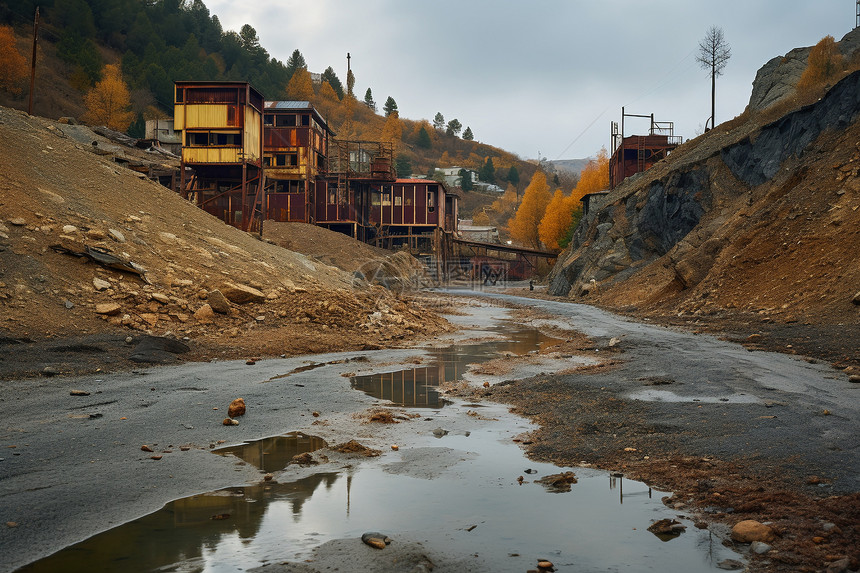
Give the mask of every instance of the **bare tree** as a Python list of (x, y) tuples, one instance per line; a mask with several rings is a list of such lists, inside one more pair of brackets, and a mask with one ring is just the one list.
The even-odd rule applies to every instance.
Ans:
[(715, 127), (715, 81), (717, 76), (721, 75), (723, 69), (731, 56), (731, 50), (729, 45), (725, 41), (722, 29), (713, 25), (708, 31), (704, 39), (699, 42), (699, 51), (696, 57), (696, 61), (705, 69), (710, 69), (712, 82), (712, 101), (711, 128)]

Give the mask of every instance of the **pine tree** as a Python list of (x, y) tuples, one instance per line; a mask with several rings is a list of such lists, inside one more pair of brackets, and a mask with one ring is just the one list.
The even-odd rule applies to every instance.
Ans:
[(432, 143), (429, 134), (424, 126), (422, 126), (419, 131), (417, 140), (417, 144), (419, 148), (425, 149), (429, 149), (432, 147)]
[(441, 112), (437, 112), (434, 118), (433, 124), (434, 128), (438, 130), (442, 130), (446, 125), (444, 117)]
[(462, 124), (456, 118), (450, 121), (449, 121), (447, 125), (446, 134), (449, 135), (457, 136), (460, 132), (462, 128)]
[(520, 179), (519, 173), (516, 165), (511, 165), (506, 178), (508, 182), (516, 187), (519, 183)]
[(296, 48), (287, 61), (286, 66), (286, 74), (288, 79), (291, 79), (292, 77), (298, 69), (307, 69), (307, 65), (305, 59), (299, 50)]
[(322, 82), (328, 82), (328, 83), (334, 91), (337, 96), (338, 100), (342, 100), (344, 96), (343, 86), (332, 67), (330, 66), (322, 73), (321, 78)]
[(474, 138), (473, 132), (472, 132), (471, 128), (467, 126), (467, 127), (463, 134), (463, 139), (468, 141), (472, 141)]
[(398, 107), (395, 100), (389, 95), (383, 106), (383, 110), (386, 116), (390, 116), (394, 112), (398, 111)]
[(81, 119), (93, 125), (104, 125), (116, 131), (124, 132), (134, 119), (134, 113), (130, 111), (130, 97), (128, 88), (122, 79), (119, 68), (114, 65), (106, 65), (102, 71), (102, 78), (89, 93), (85, 96), (84, 100), (87, 110)]
[(460, 188), (464, 191), (471, 191), (474, 187), (472, 180), (472, 173), (465, 169), (460, 169), (459, 174), (461, 182)]
[(377, 105), (373, 98), (371, 88), (368, 88), (365, 93), (364, 100), (365, 105), (375, 113), (377, 110)]
[(492, 158), (490, 155), (486, 160), (479, 173), (479, 178), (483, 181), (490, 183), (495, 183), (495, 169)]

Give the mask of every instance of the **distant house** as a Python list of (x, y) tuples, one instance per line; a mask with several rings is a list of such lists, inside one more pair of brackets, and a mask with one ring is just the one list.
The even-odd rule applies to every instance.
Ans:
[[(441, 172), (445, 183), (449, 187), (462, 187), (462, 177), (460, 173), (464, 168), (455, 166), (454, 167), (442, 168), (438, 168), (436, 172)], [(465, 169), (465, 171), (471, 179), (472, 183), (475, 184), (479, 181), (477, 171)]]
[(589, 193), (584, 195), (580, 200), (582, 204), (582, 213), (583, 217), (587, 215), (591, 209), (595, 207), (595, 202), (599, 200), (608, 195), (609, 191), (598, 191), (600, 192)]

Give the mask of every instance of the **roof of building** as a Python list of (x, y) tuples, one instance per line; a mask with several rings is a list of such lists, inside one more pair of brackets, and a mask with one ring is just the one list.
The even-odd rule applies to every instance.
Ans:
[(310, 101), (266, 101), (264, 105), (266, 109), (308, 109), (312, 107)]

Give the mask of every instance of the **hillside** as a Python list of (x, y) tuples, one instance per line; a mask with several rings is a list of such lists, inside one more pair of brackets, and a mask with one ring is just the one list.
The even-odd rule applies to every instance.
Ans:
[[(167, 189), (118, 164), (133, 159), (83, 126), (69, 126), (0, 107), (0, 307), (3, 319), (0, 325), (0, 376), (37, 374), (19, 370), (16, 356), (55, 348), (47, 361), (62, 372), (86, 370), (80, 355), (98, 353), (115, 361), (130, 355), (132, 348), (125, 340), (137, 342), (151, 335), (186, 341), (191, 356), (249, 357), (252, 352), (274, 355), (367, 347), (445, 328), (445, 322), (415, 303), (408, 306), (388, 289), (368, 283), (375, 278), (371, 272), (363, 279), (320, 260), (272, 244), (226, 225)], [(355, 248), (353, 240), (330, 232), (327, 239), (330, 248), (352, 253), (352, 267), (383, 258)], [(409, 266), (398, 262), (386, 266), (401, 282), (408, 281)], [(115, 256), (126, 270), (92, 261), (104, 253)], [(75, 256), (90, 249), (94, 257)]]
[[(860, 246), (860, 76), (855, 70), (809, 104), (783, 91), (781, 104), (747, 113), (678, 148), (670, 157), (616, 188), (579, 226), (570, 248), (563, 254), (550, 277), (549, 293), (596, 303), (627, 312), (677, 322), (716, 325), (756, 336), (749, 340), (757, 342), (777, 332), (794, 341), (787, 349), (822, 356), (840, 364), (860, 364), (855, 340), (860, 333), (860, 268), (856, 254)], [(760, 73), (758, 82), (773, 81), (772, 75)]]
[[(118, 65), (131, 94), (130, 108), (136, 118), (126, 131), (134, 137), (144, 137), (145, 120), (173, 116), (174, 81), (247, 80), (269, 100), (292, 99), (311, 100), (340, 139), (392, 141), (396, 149), (399, 175), (430, 175), (436, 168), (456, 166), (479, 170), (491, 156), (495, 165), (495, 183), (507, 188), (509, 170), (514, 165), (519, 173), (518, 186), (522, 190), (538, 166), (491, 144), (468, 140), (432, 126), (432, 118), (403, 118), (391, 123), (381, 109), (383, 102), (376, 102), (376, 111), (367, 106), (361, 97), (369, 86), (362, 85), (359, 77), (354, 97), (344, 94), (344, 84), (331, 66), (325, 70), (304, 70), (321, 73), (331, 82), (310, 84), (298, 95), (287, 90), (295, 71), (306, 66), (304, 56), (297, 50), (284, 62), (269, 54), (250, 25), (238, 31), (223, 30), (216, 14), (211, 14), (203, 1), (142, 3), (135, 0), (104, 0), (96, 10), (87, 4), (53, 3), (41, 4), (34, 114), (49, 118), (72, 117), (80, 121), (85, 111), (84, 96), (100, 78), (104, 64)], [(13, 26), (18, 51), (29, 63), (36, 3), (31, 0), (12, 2), (0, 0), (0, 24)], [(21, 110), (28, 109), (29, 81), (21, 80), (15, 93), (0, 90), (0, 105)], [(424, 127), (426, 140), (419, 134)]]

